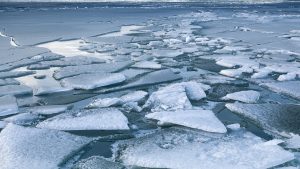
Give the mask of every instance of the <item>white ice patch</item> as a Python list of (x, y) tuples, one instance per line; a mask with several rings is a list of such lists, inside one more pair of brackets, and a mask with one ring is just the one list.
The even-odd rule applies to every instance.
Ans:
[(43, 129), (39, 129), (28, 127), (23, 127), (11, 124), (9, 124), (0, 132), (0, 154), (1, 168), (10, 169), (40, 169), (41, 167), (44, 169), (50, 169), (59, 168), (60, 165), (77, 151), (87, 144), (92, 140), (85, 137), (76, 136), (64, 132), (53, 130)]
[(151, 113), (146, 115), (147, 118), (154, 119), (160, 121), (157, 123), (161, 125), (168, 124), (175, 124), (188, 127), (202, 130), (207, 132), (220, 133), (226, 133), (227, 131), (225, 126), (219, 120), (214, 114), (212, 111), (208, 110), (202, 110), (198, 109), (200, 110), (187, 110), (167, 111), (157, 112)]
[(240, 101), (246, 103), (255, 103), (259, 100), (260, 96), (260, 93), (256, 91), (250, 90), (248, 91), (242, 91), (228, 94), (221, 99), (228, 100), (233, 100)]
[(277, 80), (279, 81), (283, 81), (294, 80), (297, 76), (298, 75), (294, 72), (292, 72), (282, 75), (280, 75)]
[(67, 78), (66, 78), (62, 80), (61, 81), (62, 86), (66, 87), (70, 87), (76, 89), (81, 89), (88, 90), (97, 88), (111, 85), (120, 83), (126, 80), (126, 78), (123, 74), (119, 73), (94, 73), (92, 74), (83, 74)]
[[(192, 139), (186, 138), (186, 140), (181, 142), (177, 141), (181, 139), (179, 134), (172, 136), (175, 137), (178, 135), (179, 138), (170, 138), (162, 136), (162, 138), (157, 138), (155, 134), (148, 137), (147, 136), (129, 141), (123, 147), (122, 144), (115, 158), (121, 161), (126, 165), (140, 166), (147, 168), (180, 168), (197, 169), (202, 168), (225, 169), (253, 169), (270, 168), (284, 163), (294, 159), (294, 155), (290, 152), (285, 150), (277, 145), (272, 145), (265, 144), (265, 141), (257, 136), (242, 129), (232, 131), (227, 135), (219, 139), (203, 140)], [(274, 158), (274, 154), (276, 154), (276, 158)]]
[(153, 69), (161, 69), (162, 66), (159, 64), (153, 61), (140, 61), (142, 62), (138, 62), (133, 65), (132, 66), (132, 67), (137, 68)]
[(126, 117), (123, 113), (116, 109), (90, 109), (86, 110), (76, 110), (61, 114), (53, 117), (42, 122), (37, 125), (38, 128), (45, 128), (61, 130), (127, 130), (129, 129), (128, 125), (128, 121)]
[(299, 149), (300, 147), (300, 136), (296, 134), (291, 134), (291, 138), (287, 139), (285, 142), (285, 146), (286, 148), (295, 149)]
[(8, 96), (4, 96), (0, 97), (0, 116), (4, 116), (18, 113), (18, 107), (16, 98), (14, 96), (6, 95)]
[(136, 25), (124, 25), (126, 26), (122, 26), (119, 32), (115, 32), (106, 34), (99, 37), (117, 37), (131, 34), (135, 33), (139, 33), (141, 32), (137, 30), (139, 30), (145, 27), (146, 26)]
[(88, 108), (103, 108), (113, 106), (121, 105), (121, 99), (117, 98), (99, 98), (101, 99), (97, 99), (95, 100), (86, 107)]
[(147, 92), (143, 91), (135, 91), (131, 93), (129, 93), (120, 97), (122, 103), (135, 102), (139, 102), (145, 99), (148, 94)]

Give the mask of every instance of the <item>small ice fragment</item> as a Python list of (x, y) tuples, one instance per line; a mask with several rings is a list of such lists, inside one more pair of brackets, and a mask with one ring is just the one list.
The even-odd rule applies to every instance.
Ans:
[(294, 80), (297, 76), (297, 74), (293, 72), (289, 72), (291, 73), (284, 74), (279, 76), (277, 80), (280, 81), (285, 81)]
[(60, 131), (54, 130), (31, 128), (33, 127), (23, 127), (16, 125), (12, 124), (8, 124), (0, 133), (0, 154), (1, 168), (10, 169), (40, 169), (41, 167), (44, 169), (52, 169), (57, 168), (71, 156), (76, 152), (89, 143), (92, 139), (84, 137), (74, 135)]
[(135, 91), (131, 93), (129, 93), (127, 94), (120, 97), (120, 98), (123, 103), (132, 102), (139, 102), (145, 99), (148, 94), (147, 92), (143, 91)]
[(179, 110), (175, 111), (167, 111), (157, 112), (151, 113), (146, 115), (146, 117), (152, 119), (159, 120), (160, 124), (166, 124), (164, 123), (170, 124), (168, 123), (180, 125), (188, 127), (202, 130), (207, 132), (220, 133), (226, 133), (226, 128), (223, 124), (223, 123), (219, 121), (219, 119), (215, 116), (213, 112), (209, 110)]
[(60, 130), (127, 130), (129, 129), (128, 125), (128, 121), (126, 117), (118, 109), (109, 108), (107, 109), (95, 109), (75, 110), (71, 111), (55, 116), (44, 121), (39, 123), (37, 126), (39, 128), (46, 128)]
[(0, 97), (0, 116), (5, 116), (18, 113), (18, 107), (16, 98), (13, 96), (8, 95)]
[(19, 125), (31, 125), (36, 122), (36, 121), (40, 119), (40, 117), (38, 115), (29, 113), (22, 113), (20, 114), (19, 114), (3, 119), (4, 121), (12, 123)]
[(99, 98), (101, 99), (97, 99), (95, 100), (86, 107), (89, 108), (103, 108), (112, 106), (116, 106), (121, 104), (121, 99), (119, 98)]
[(142, 62), (138, 62), (133, 65), (132, 66), (132, 67), (137, 68), (153, 69), (161, 69), (162, 66), (159, 64), (153, 61), (140, 61)]
[(200, 100), (206, 97), (206, 95), (204, 91), (206, 89), (207, 91), (210, 87), (207, 85), (206, 85), (192, 81), (188, 82), (185, 82), (181, 83), (185, 88), (187, 97), (191, 100)]
[(142, 110), (142, 109), (138, 104), (137, 102), (128, 102), (122, 105), (122, 106), (125, 110), (130, 111), (141, 112)]
[(75, 89), (81, 89), (88, 90), (97, 88), (111, 85), (120, 83), (126, 80), (126, 78), (123, 74), (119, 73), (94, 73), (92, 74), (83, 74), (67, 78), (61, 80), (61, 84), (65, 87), (71, 87)]
[(259, 100), (260, 96), (260, 93), (256, 91), (250, 90), (246, 91), (242, 91), (228, 94), (221, 99), (228, 100), (233, 100), (240, 101), (246, 103), (255, 103)]
[(227, 125), (226, 127), (232, 130), (239, 130), (241, 127), (239, 123), (235, 123), (233, 124)]
[(300, 135), (296, 134), (291, 134), (291, 138), (287, 139), (285, 142), (285, 146), (286, 148), (295, 149), (299, 149), (300, 147)]
[(225, 70), (221, 70), (220, 73), (220, 74), (230, 77), (238, 77), (242, 75), (243, 71), (239, 69), (223, 69)]

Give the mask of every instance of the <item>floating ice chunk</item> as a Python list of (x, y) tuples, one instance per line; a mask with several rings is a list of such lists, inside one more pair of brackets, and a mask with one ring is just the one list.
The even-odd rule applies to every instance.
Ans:
[(172, 58), (183, 54), (183, 52), (179, 50), (165, 49), (154, 49), (156, 50), (152, 50), (153, 57), (154, 56), (160, 58), (167, 57)]
[(36, 122), (36, 121), (40, 119), (40, 117), (38, 115), (29, 113), (22, 113), (20, 114), (19, 114), (3, 119), (4, 121), (12, 123), (19, 125), (31, 125)]
[(60, 165), (77, 151), (87, 144), (92, 140), (88, 138), (84, 137), (77, 136), (63, 132), (54, 130), (32, 128), (30, 127), (23, 127), (12, 124), (8, 124), (0, 133), (0, 154), (1, 168), (10, 169), (29, 169), (40, 169), (41, 167), (44, 169), (50, 169), (59, 168), (59, 164)]
[(64, 105), (46, 105), (44, 106), (39, 106), (27, 108), (26, 111), (27, 112), (34, 114), (47, 115), (57, 114), (60, 113), (64, 112), (70, 108), (70, 106)]
[(6, 95), (8, 96), (4, 96), (0, 97), (0, 116), (4, 116), (18, 113), (18, 107), (16, 98), (14, 96)]
[(242, 75), (243, 71), (239, 69), (224, 69), (226, 70), (222, 70), (221, 69), (220, 74), (231, 77), (238, 77)]
[(253, 78), (258, 79), (259, 78), (263, 78), (267, 77), (271, 72), (272, 74), (272, 70), (268, 69), (261, 69), (257, 72), (255, 73), (250, 77)]
[(238, 102), (231, 104), (226, 104), (226, 107), (233, 112), (238, 114), (262, 128), (275, 136), (278, 135), (286, 136), (285, 132), (286, 133), (291, 133), (300, 134), (300, 126), (299, 122), (300, 114), (298, 113), (300, 109), (300, 105), (286, 104), (252, 104), (236, 103)]
[(223, 123), (219, 121), (219, 119), (215, 116), (213, 112), (209, 110), (178, 110), (176, 111), (167, 111), (157, 112), (151, 113), (146, 115), (147, 118), (158, 120), (160, 125), (169, 124), (169, 123), (174, 124), (180, 125), (192, 128), (198, 129), (209, 132), (218, 133), (226, 133), (226, 128), (223, 124)]
[[(294, 155), (290, 152), (285, 150), (277, 145), (266, 145), (264, 140), (242, 129), (238, 130), (232, 130), (225, 136), (219, 139), (210, 139), (204, 136), (198, 138), (195, 133), (196, 132), (185, 135), (181, 132), (168, 133), (160, 131), (146, 136), (121, 142), (117, 142), (114, 146), (114, 159), (120, 161), (126, 165), (138, 166), (148, 168), (187, 168), (192, 169), (207, 168), (222, 169), (226, 168), (253, 169), (270, 168), (284, 163), (294, 159)], [(276, 158), (274, 158), (274, 154), (276, 154)]]
[(188, 82), (178, 83), (182, 85), (186, 88), (185, 89), (187, 97), (191, 100), (200, 100), (206, 97), (206, 95), (204, 91), (205, 90), (207, 90), (211, 88), (207, 85), (203, 85), (205, 84), (198, 83), (194, 81), (189, 81), (191, 82)]
[(110, 161), (102, 157), (98, 156), (93, 156), (86, 159), (82, 160), (77, 163), (73, 169), (123, 169), (125, 168), (122, 164)]
[(129, 128), (127, 124), (128, 122), (127, 118), (123, 114), (123, 113), (116, 109), (97, 109), (79, 110), (69, 111), (69, 112), (58, 115), (44, 121), (38, 124), (37, 127), (41, 128), (45, 128), (61, 130), (128, 130)]
[(126, 78), (123, 74), (119, 73), (94, 73), (90, 74), (83, 74), (71, 77), (66, 78), (61, 80), (61, 84), (65, 87), (70, 87), (76, 89), (81, 89), (88, 90), (97, 88), (111, 85), (120, 83), (126, 80)]
[(232, 130), (239, 130), (241, 127), (239, 123), (235, 123), (233, 124), (227, 125), (226, 127)]
[(129, 93), (120, 97), (120, 98), (123, 103), (132, 102), (139, 102), (145, 99), (148, 94), (147, 92), (143, 91), (134, 91), (136, 92)]
[(285, 146), (286, 148), (295, 149), (299, 149), (300, 147), (300, 135), (295, 134), (291, 134), (291, 138), (290, 138), (285, 141)]
[(142, 109), (138, 104), (137, 102), (128, 102), (124, 104), (123, 103), (122, 108), (123, 108), (128, 111), (130, 111), (141, 112), (142, 110)]
[(154, 69), (161, 69), (162, 66), (159, 64), (153, 61), (140, 61), (142, 62), (138, 62), (133, 65), (132, 66), (132, 67), (139, 68)]
[(187, 109), (193, 108), (187, 96), (185, 91), (185, 87), (183, 85), (173, 84), (168, 86), (161, 88), (157, 91), (152, 93), (148, 99), (143, 107), (149, 108), (153, 111), (168, 110)]
[(264, 86), (270, 89), (271, 90), (276, 92), (285, 94), (295, 98), (300, 99), (300, 81), (285, 81), (283, 82), (277, 82), (267, 83), (263, 83), (262, 86)]
[(123, 62), (108, 63), (98, 64), (84, 65), (72, 66), (64, 67), (54, 72), (53, 77), (56, 79), (61, 79), (81, 74), (98, 73), (109, 72), (107, 73), (115, 72), (119, 71), (131, 65), (133, 63), (130, 61), (127, 61)]
[(222, 98), (225, 100), (234, 100), (243, 102), (248, 103), (255, 103), (259, 100), (260, 96), (260, 93), (256, 91), (250, 90), (246, 91), (242, 91), (228, 94)]
[(119, 98), (105, 98), (101, 99), (102, 98), (98, 99), (97, 99), (92, 102), (92, 103), (87, 106), (89, 108), (103, 108), (112, 106), (116, 106), (121, 104), (121, 99)]
[(6, 86), (0, 86), (0, 96), (7, 95), (16, 95), (14, 96), (21, 95), (32, 94), (32, 89), (29, 87), (22, 85), (8, 85)]
[(294, 80), (297, 76), (298, 75), (294, 72), (292, 72), (282, 75), (280, 75), (277, 80), (279, 81), (283, 81)]
[(58, 87), (52, 86), (50, 87), (38, 87), (34, 92), (34, 94), (35, 96), (46, 95), (58, 93), (68, 92), (74, 89), (71, 87)]

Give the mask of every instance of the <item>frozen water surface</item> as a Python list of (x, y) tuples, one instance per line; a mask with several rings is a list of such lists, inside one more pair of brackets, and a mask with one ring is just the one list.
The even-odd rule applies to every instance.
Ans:
[[(1, 168), (7, 169), (52, 168), (164, 168), (268, 168), (299, 167), (299, 111), (300, 47), (299, 43), (300, 31), (300, 10), (298, 2), (289, 0), (232, 0), (228, 1), (202, 0), (195, 2), (166, 2), (152, 3), (142, 0), (137, 3), (118, 2), (76, 3), (0, 3), (0, 154)], [(95, 140), (88, 146), (80, 149), (92, 140)], [(66, 133), (58, 130), (64, 130), (72, 134)]]

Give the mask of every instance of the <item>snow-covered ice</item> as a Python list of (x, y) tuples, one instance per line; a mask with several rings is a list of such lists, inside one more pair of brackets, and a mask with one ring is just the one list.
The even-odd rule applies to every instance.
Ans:
[(121, 99), (119, 98), (99, 98), (101, 99), (97, 99), (95, 100), (86, 107), (88, 108), (103, 108), (113, 106), (121, 105)]
[(3, 120), (7, 122), (13, 123), (19, 125), (31, 125), (36, 122), (36, 121), (40, 119), (40, 117), (38, 115), (29, 113), (21, 113), (4, 119)]
[(139, 90), (140, 91), (135, 91), (131, 93), (126, 94), (120, 97), (120, 98), (123, 103), (132, 102), (139, 102), (145, 99), (148, 94), (147, 92)]
[(146, 115), (146, 117), (150, 119), (154, 119), (159, 121), (158, 123), (159, 125), (170, 124), (168, 123), (180, 125), (205, 131), (207, 132), (220, 133), (226, 133), (226, 127), (219, 120), (214, 114), (212, 111), (208, 110), (202, 110), (198, 109), (200, 110), (186, 110), (168, 111), (164, 111), (151, 113)]
[(84, 137), (74, 135), (59, 131), (53, 130), (32, 128), (30, 127), (23, 127), (16, 125), (12, 124), (8, 124), (0, 133), (0, 152), (1, 168), (10, 169), (29, 169), (27, 168), (36, 169), (40, 169), (41, 167), (45, 169), (50, 169), (57, 168), (76, 152), (89, 143), (92, 139)]
[(120, 83), (126, 80), (126, 78), (123, 74), (119, 73), (94, 73), (90, 74), (83, 74), (71, 77), (65, 78), (61, 80), (61, 84), (65, 87), (70, 87), (76, 89), (81, 89), (88, 90), (97, 88), (111, 85)]
[(260, 93), (256, 91), (250, 90), (246, 91), (242, 91), (228, 94), (221, 99), (228, 100), (233, 100), (240, 101), (246, 103), (255, 103), (259, 100), (260, 96)]
[(124, 169), (124, 166), (118, 163), (110, 161), (109, 160), (99, 156), (93, 156), (86, 159), (82, 160), (77, 163), (73, 169)]
[(55, 116), (44, 121), (39, 123), (37, 126), (39, 128), (45, 128), (61, 130), (128, 130), (129, 128), (127, 124), (128, 124), (128, 120), (127, 120), (126, 116), (124, 116), (122, 112), (121, 112), (117, 109), (109, 108), (111, 109), (95, 109), (79, 110), (75, 110), (71, 111)]
[(18, 113), (18, 106), (16, 98), (13, 96), (8, 95), (0, 97), (0, 116), (4, 116)]

